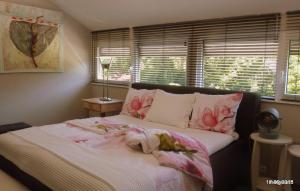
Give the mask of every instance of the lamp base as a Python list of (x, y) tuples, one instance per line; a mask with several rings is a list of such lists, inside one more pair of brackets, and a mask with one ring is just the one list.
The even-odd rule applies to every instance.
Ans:
[(108, 97), (102, 97), (101, 96), (100, 101), (112, 101), (112, 99)]

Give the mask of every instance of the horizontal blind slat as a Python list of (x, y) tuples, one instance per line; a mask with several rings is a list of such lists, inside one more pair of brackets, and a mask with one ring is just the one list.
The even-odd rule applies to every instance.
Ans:
[(287, 84), (285, 90), (285, 94), (288, 95), (288, 99), (295, 100), (300, 96), (300, 11), (296, 11), (292, 12), (287, 13), (286, 34), (288, 41), (289, 48), (287, 53), (288, 57)]
[(103, 80), (102, 70), (101, 65), (99, 58), (103, 58), (107, 57), (112, 60), (111, 65), (109, 70), (109, 74), (104, 75), (108, 75), (108, 79), (111, 81), (120, 82), (129, 82), (130, 78), (130, 66), (131, 60), (130, 53), (129, 30), (127, 27), (122, 29), (118, 29), (92, 32), (93, 50), (93, 64), (97, 66), (97, 79)]
[(270, 14), (265, 15), (218, 19), (149, 26), (134, 27), (134, 49), (135, 65), (133, 68), (133, 75), (137, 77), (133, 80), (154, 83), (202, 86), (209, 87), (216, 86), (226, 89), (230, 88), (251, 91), (257, 91), (266, 96), (274, 96), (275, 88), (275, 78), (277, 58), (280, 19), (280, 14)]

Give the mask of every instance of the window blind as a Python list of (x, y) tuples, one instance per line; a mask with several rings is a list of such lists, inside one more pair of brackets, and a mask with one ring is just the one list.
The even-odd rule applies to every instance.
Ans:
[(277, 58), (278, 42), (280, 18), (280, 14), (269, 14), (267, 15), (251, 16), (208, 20), (161, 25), (134, 27), (134, 58), (135, 56), (133, 71), (134, 81), (140, 82), (185, 85), (217, 88), (260, 92), (264, 96), (274, 96), (275, 88), (275, 78)]
[(209, 38), (205, 38), (204, 45), (204, 86), (207, 87), (258, 92), (264, 96), (275, 96), (275, 82), (277, 59), (280, 22), (280, 14), (273, 14), (271, 15), (265, 15), (246, 17), (234, 18), (221, 20), (214, 22), (214, 26), (207, 27), (208, 29)]
[(186, 34), (190, 31), (185, 31), (185, 27), (164, 25), (157, 25), (159, 26), (139, 27), (134, 28), (134, 54), (135, 60), (133, 70), (134, 81), (158, 84), (185, 85), (186, 83), (186, 71), (187, 55)]
[(300, 11), (296, 11), (294, 12), (288, 12), (287, 15), (286, 30), (288, 46), (288, 62), (287, 73), (286, 88), (285, 93), (288, 94), (288, 98), (291, 99), (296, 100), (300, 95)]
[(130, 53), (129, 32), (129, 28), (120, 29), (101, 31), (92, 32), (92, 56), (93, 60), (92, 61), (96, 71), (96, 80), (103, 80), (103, 75), (102, 70), (101, 63), (107, 62), (111, 62), (109, 73), (104, 75), (106, 80), (107, 74), (109, 80), (115, 82), (130, 82)]

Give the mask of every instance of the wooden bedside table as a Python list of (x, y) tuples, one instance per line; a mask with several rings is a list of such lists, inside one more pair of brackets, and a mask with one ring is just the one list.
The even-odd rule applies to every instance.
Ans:
[(271, 180), (274, 178), (264, 177), (259, 177), (260, 159), (261, 150), (260, 148), (261, 144), (267, 144), (275, 146), (281, 146), (282, 148), (280, 156), (278, 174), (277, 179), (280, 180), (286, 179), (286, 174), (285, 170), (288, 148), (289, 144), (291, 144), (293, 139), (287, 136), (281, 135), (280, 134), (278, 139), (266, 139), (259, 136), (259, 133), (251, 133), (251, 138), (254, 142), (254, 144), (252, 153), (251, 166), (251, 173), (252, 191), (256, 191), (257, 189), (261, 190), (276, 191), (282, 191), (283, 189), (283, 185), (279, 186), (280, 185), (268, 184), (267, 185), (267, 180)]
[(118, 99), (113, 99), (110, 101), (100, 101), (100, 99), (98, 98), (91, 98), (87, 99), (82, 99), (84, 108), (87, 109), (89, 115), (90, 110), (91, 111), (100, 112), (100, 116), (103, 117), (105, 117), (106, 113), (109, 112), (117, 112), (122, 110), (123, 101)]

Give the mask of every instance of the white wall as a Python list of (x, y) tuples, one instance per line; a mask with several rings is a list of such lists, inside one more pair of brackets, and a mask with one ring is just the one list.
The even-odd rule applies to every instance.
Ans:
[(300, 103), (294, 103), (274, 102), (263, 102), (262, 105), (262, 110), (272, 107), (276, 108), (279, 112), (281, 116), (282, 120), (282, 126), (281, 131), (282, 133), (287, 135), (293, 137), (295, 141), (300, 143)]
[[(67, 15), (64, 15), (64, 35), (63, 40), (64, 58), (63, 62), (64, 66), (64, 73), (26, 73), (4, 74), (0, 74), (0, 124), (12, 123), (22, 121), (35, 125), (47, 124), (60, 122), (64, 120), (71, 119), (84, 116), (85, 114), (80, 102), (81, 98), (90, 97), (90, 90), (89, 83), (91, 79), (88, 50), (89, 50), (89, 31), (84, 27)], [(58, 10), (59, 9), (48, 0), (5, 0), (11, 2), (48, 9)]]
[(74, 16), (77, 20), (92, 30), (102, 30), (107, 29), (140, 26), (156, 24), (161, 24), (177, 22), (219, 18), (268, 13), (273, 13), (282, 12), (300, 9), (300, 5), (299, 0), (147, 0), (115, 0), (111, 1), (105, 0), (50, 0), (54, 2), (67, 12)]

